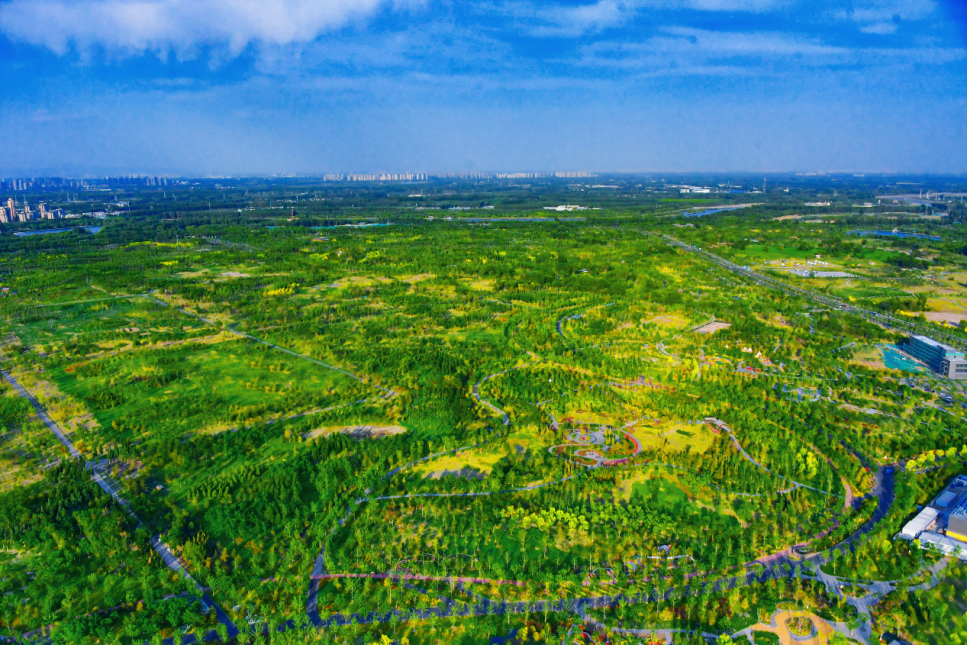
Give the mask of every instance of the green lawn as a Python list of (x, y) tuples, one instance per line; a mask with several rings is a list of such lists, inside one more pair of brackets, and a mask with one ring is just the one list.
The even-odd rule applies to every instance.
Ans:
[(107, 357), (49, 370), (47, 376), (55, 381), (63, 392), (85, 402), (112, 440), (121, 441), (148, 437), (182, 436), (191, 432), (217, 432), (262, 418), (271, 418), (344, 403), (371, 395), (373, 390), (342, 374), (304, 360), (298, 360), (248, 340), (240, 339), (213, 344), (189, 343), (168, 348), (135, 350), (121, 357)]

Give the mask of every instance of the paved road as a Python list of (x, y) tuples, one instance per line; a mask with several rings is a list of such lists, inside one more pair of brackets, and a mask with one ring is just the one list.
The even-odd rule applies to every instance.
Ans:
[(484, 380), (473, 385), (472, 393), (475, 400), (479, 403), (485, 406), (497, 414), (502, 417), (503, 425), (508, 426), (510, 425), (509, 417), (505, 411), (496, 407), (489, 400), (481, 399), (479, 395), (479, 386), (488, 379), (484, 379)]
[[(202, 592), (202, 601), (214, 610), (219, 621), (227, 630), (229, 635), (233, 637), (240, 633), (235, 625), (219, 606), (188, 573), (166, 546), (155, 537), (151, 541), (152, 548), (158, 553), (165, 565), (194, 584), (197, 590)], [(68, 437), (46, 411), (37, 399), (30, 393), (7, 370), (0, 370), (4, 379), (23, 397), (30, 402), (38, 416), (66, 448), (72, 459), (81, 460), (82, 456)], [(122, 506), (129, 515), (137, 521), (139, 526), (143, 524), (109, 480), (96, 471), (94, 462), (84, 462), (86, 468), (91, 474), (92, 480)], [(181, 645), (187, 645), (198, 641), (194, 634), (181, 638)], [(203, 637), (207, 641), (217, 637), (216, 632), (210, 632)], [(173, 644), (172, 639), (168, 639), (166, 643)]]
[[(552, 611), (573, 611), (583, 616), (588, 609), (607, 607), (623, 601), (632, 604), (680, 595), (704, 594), (781, 577), (803, 575), (807, 565), (818, 566), (828, 560), (827, 554), (815, 554), (803, 563), (792, 561), (783, 553), (761, 559), (756, 563), (764, 565), (761, 571), (705, 583), (697, 580), (679, 589), (669, 589), (660, 594), (617, 595), (530, 602), (497, 602), (485, 599), (473, 605), (456, 602), (447, 603), (445, 607), (346, 615), (336, 614), (324, 620), (319, 617), (317, 603), (318, 580), (334, 575), (325, 573), (323, 549), (315, 563), (307, 606), (310, 622), (317, 627), (338, 624), (380, 622), (397, 619), (423, 619), (432, 617), (461, 616)], [(877, 474), (877, 483), (873, 493), (880, 501), (872, 519), (836, 548), (854, 548), (855, 542), (885, 516), (893, 500), (892, 475), (885, 476), (882, 467)], [(33, 404), (39, 415), (76, 459), (80, 454), (37, 402), (5, 371), (3, 376)], [(229, 330), (233, 333), (362, 381), (354, 374), (242, 332)], [(426, 494), (379, 497), (375, 500), (423, 496), (462, 496), (487, 495), (532, 490), (571, 479), (576, 475), (560, 480), (518, 489), (480, 493)], [(178, 561), (156, 537), (152, 544), (169, 567), (190, 578)], [(234, 636), (238, 630), (224, 612), (205, 594), (206, 603), (214, 608), (220, 620)], [(478, 397), (478, 382), (473, 389), (475, 398), (503, 416), (505, 425), (510, 423), (506, 413)], [(94, 480), (116, 499), (120, 498), (107, 481), (97, 476)], [(749, 461), (769, 471), (749, 456), (730, 432), (737, 448)], [(211, 320), (179, 308), (181, 312), (211, 325)], [(193, 635), (181, 640), (185, 644), (197, 641)], [(143, 296), (166, 306), (173, 306), (153, 297)], [(376, 386), (390, 396), (396, 393)], [(206, 641), (214, 635), (210, 633), (203, 636)], [(483, 382), (505, 372), (486, 377)], [(335, 574), (349, 577), (354, 574)]]
[[(902, 329), (917, 334), (923, 334), (939, 339), (961, 349), (967, 349), (967, 342), (962, 338), (945, 332), (934, 326), (925, 326), (910, 320), (900, 319), (883, 313), (862, 308), (836, 298), (796, 287), (740, 266), (702, 249), (682, 242), (668, 235), (660, 235), (666, 243), (702, 257), (732, 272), (743, 276), (762, 286), (778, 289), (789, 294), (818, 302), (835, 310), (857, 314), (869, 321), (886, 327)], [(810, 331), (813, 332), (813, 326), (810, 318)]]
[[(320, 580), (337, 577), (404, 578), (387, 574), (330, 574), (324, 568), (324, 546), (315, 562), (307, 602), (307, 612), (311, 623), (318, 628), (339, 624), (375, 622), (385, 622), (391, 620), (422, 619), (432, 617), (484, 615), (488, 613), (517, 613), (537, 611), (564, 611), (552, 608), (546, 600), (539, 603), (540, 609), (533, 609), (534, 603), (518, 603), (496, 602), (486, 599), (474, 605), (454, 603), (442, 608), (415, 609), (408, 612), (395, 611), (345, 615), (337, 614), (322, 620), (319, 614), (317, 598)], [(759, 574), (751, 572), (744, 576), (724, 579), (700, 588), (701, 593), (707, 593), (709, 588), (720, 590), (752, 582), (801, 575), (807, 572), (806, 564), (790, 559), (792, 547), (781, 552), (750, 562), (746, 566), (761, 565), (762, 569)], [(849, 538), (834, 547), (839, 549), (852, 548), (856, 540), (871, 529), (885, 516), (893, 502), (893, 474), (884, 467), (878, 470), (876, 484), (871, 494), (879, 499), (879, 504), (871, 519)], [(571, 479), (584, 473), (579, 473), (560, 480), (518, 489), (475, 493), (434, 493), (375, 497), (372, 501), (416, 497), (476, 496), (532, 490)], [(570, 608), (581, 615), (586, 603), (597, 603), (612, 596), (567, 600), (575, 606)], [(390, 471), (386, 478), (414, 464), (438, 456), (471, 448), (479, 444), (433, 454)], [(766, 468), (747, 455), (733, 434), (729, 432), (737, 448), (747, 459), (769, 472)], [(631, 600), (620, 594), (618, 600), (630, 602), (649, 602), (647, 597), (640, 595)], [(822, 554), (814, 554), (808, 561), (818, 566), (824, 562)], [(353, 511), (351, 506), (338, 526), (342, 526)], [(690, 584), (682, 593), (694, 593)], [(371, 500), (362, 497), (357, 505)], [(338, 527), (332, 529), (324, 542), (333, 534)], [(670, 590), (665, 594), (674, 594), (676, 590)]]
[[(4, 379), (17, 391), (20, 396), (28, 400), (34, 408), (36, 413), (41, 420), (65, 447), (70, 455), (72, 459), (81, 459), (81, 454), (66, 435), (50, 417), (45, 410), (33, 395), (28, 392), (7, 370), (0, 370)], [(109, 493), (113, 495), (112, 491), (108, 490)], [(103, 484), (99, 484), (104, 488)]]

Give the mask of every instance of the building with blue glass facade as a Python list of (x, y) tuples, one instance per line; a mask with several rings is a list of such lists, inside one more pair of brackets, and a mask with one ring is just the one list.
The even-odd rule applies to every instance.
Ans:
[(913, 335), (904, 347), (905, 351), (925, 364), (933, 371), (946, 377), (959, 380), (967, 379), (967, 359), (962, 352), (925, 336)]

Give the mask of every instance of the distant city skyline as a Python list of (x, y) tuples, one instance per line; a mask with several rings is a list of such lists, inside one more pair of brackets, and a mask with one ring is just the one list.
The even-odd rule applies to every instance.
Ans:
[(0, 206), (0, 224), (5, 224), (19, 222), (25, 222), (33, 220), (51, 220), (64, 218), (65, 216), (63, 209), (58, 208), (50, 210), (44, 202), (39, 203), (36, 210), (32, 209), (25, 197), (23, 201), (19, 206), (14, 198), (8, 198), (4, 206)]
[[(675, 170), (631, 171), (565, 171), (531, 172), (486, 171), (476, 172), (447, 171), (425, 172), (383, 172), (260, 173), (212, 174), (203, 175), (183, 174), (153, 175), (148, 174), (114, 175), (0, 177), (0, 192), (27, 192), (37, 189), (62, 190), (81, 190), (113, 188), (176, 187), (199, 181), (239, 181), (259, 179), (302, 179), (327, 182), (421, 182), (452, 179), (468, 180), (545, 179), (601, 179), (607, 181), (630, 181), (641, 180), (666, 182), (666, 187), (682, 187), (683, 191), (697, 193), (710, 192), (710, 188), (669, 182), (691, 180), (701, 176), (720, 181), (740, 181), (753, 186), (761, 186), (763, 181), (799, 178), (848, 178), (861, 179), (872, 177), (889, 180), (963, 178), (967, 173), (859, 172), (848, 170), (794, 172), (790, 171), (683, 171)], [(897, 181), (896, 185), (917, 184), (922, 182)], [(736, 188), (740, 185), (719, 184)]]

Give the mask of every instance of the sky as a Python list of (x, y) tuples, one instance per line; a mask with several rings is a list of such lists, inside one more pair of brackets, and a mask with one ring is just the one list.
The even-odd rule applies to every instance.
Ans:
[(485, 0), (470, 2), (427, 0), (0, 0), (0, 176), (97, 176), (123, 174), (211, 175), (368, 172), (561, 171), (634, 172), (669, 171), (832, 171), (967, 174), (967, 0)]

